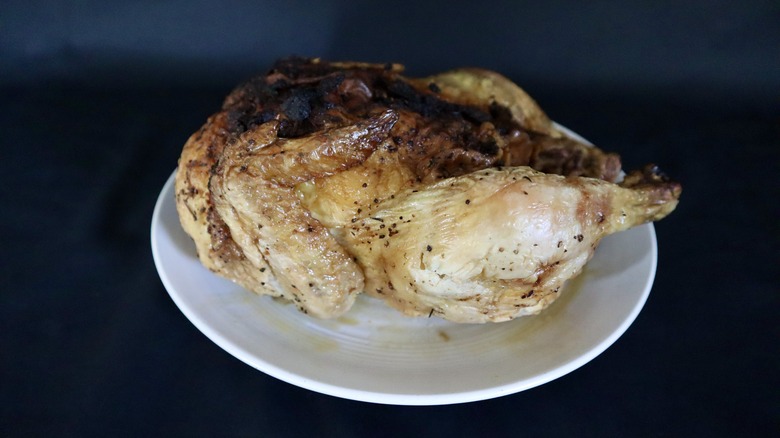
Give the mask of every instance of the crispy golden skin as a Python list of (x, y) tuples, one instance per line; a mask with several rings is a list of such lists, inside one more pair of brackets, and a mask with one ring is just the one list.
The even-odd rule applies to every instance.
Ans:
[[(219, 112), (185, 143), (176, 177), (176, 201), (182, 226), (195, 242), (200, 260), (206, 267), (256, 293), (285, 297), (305, 312), (320, 317), (334, 317), (348, 311), (358, 293), (368, 291), (410, 315), (434, 313), (458, 322), (501, 321), (540, 310), (552, 301), (554, 294), (565, 280), (577, 274), (606, 230), (617, 231), (621, 227), (590, 229), (566, 202), (556, 202), (557, 196), (579, 205), (582, 197), (600, 199), (598, 205), (610, 207), (597, 212), (605, 223), (620, 202), (633, 202), (631, 225), (661, 218), (675, 207), (680, 188), (651, 172), (628, 176), (622, 188), (614, 184), (620, 173), (619, 157), (565, 136), (523, 90), (499, 74), (479, 69), (461, 69), (417, 80), (402, 76), (402, 66), (355, 63), (328, 63), (317, 60), (289, 59), (280, 61), (265, 75), (254, 78), (230, 93)], [(537, 202), (558, 206), (548, 211), (568, 217), (555, 233), (582, 228), (591, 249), (565, 259), (522, 258), (569, 268), (556, 268), (549, 286), (529, 295), (531, 279), (519, 274), (536, 268), (529, 265), (498, 283), (423, 269), (413, 276), (398, 266), (408, 266), (409, 249), (391, 242), (440, 241), (457, 249), (459, 239), (480, 231), (462, 224), (480, 216), (455, 204), (464, 196), (504, 201), (484, 204), (482, 213), (500, 218), (509, 215), (519, 224), (540, 219), (532, 214), (527, 218), (497, 193), (529, 191), (525, 185), (509, 182), (509, 178), (532, 175), (546, 184)], [(492, 233), (502, 247), (511, 247), (529, 236), (496, 228)], [(381, 219), (388, 215), (408, 216), (414, 212), (428, 225), (416, 227), (397, 221), (393, 229)], [(431, 274), (450, 285), (439, 290), (422, 285)], [(457, 233), (435, 237), (436, 229), (443, 233), (449, 223), (460, 223)], [(496, 264), (522, 262), (505, 256), (482, 267), (507, 268)], [(450, 259), (446, 260), (457, 264), (458, 257), (449, 250)], [(642, 208), (665, 214), (641, 214)], [(381, 248), (367, 242), (382, 239)], [(453, 283), (464, 290), (452, 294)], [(474, 175), (491, 168), (481, 178)]]

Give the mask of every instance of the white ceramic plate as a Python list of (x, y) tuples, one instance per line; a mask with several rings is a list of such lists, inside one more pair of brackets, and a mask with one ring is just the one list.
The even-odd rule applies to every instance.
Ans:
[(172, 175), (163, 188), (154, 211), (151, 230), (152, 251), (159, 274), (172, 299), (193, 324), (215, 343), (242, 361), (276, 378), (318, 392), (354, 400), (403, 405), (434, 405), (460, 403), (497, 397), (522, 391), (556, 379), (587, 363), (615, 342), (635, 319), (649, 295), (656, 269), (657, 249), (654, 227), (648, 224), (605, 238), (581, 275), (567, 284), (561, 297), (538, 316), (525, 317), (506, 323), (478, 325), (459, 325), (436, 318), (408, 318), (371, 297), (361, 295), (346, 316), (333, 320), (319, 320), (302, 314), (291, 305), (256, 295), (208, 271), (196, 258), (194, 244), (181, 228), (175, 206)]

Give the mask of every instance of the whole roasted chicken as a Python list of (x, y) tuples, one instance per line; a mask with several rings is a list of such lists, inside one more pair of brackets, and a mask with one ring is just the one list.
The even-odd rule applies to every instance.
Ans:
[(184, 146), (176, 178), (176, 202), (183, 228), (194, 240), (203, 265), (252, 291), (289, 299), (304, 313), (325, 318), (338, 316), (349, 310), (358, 294), (366, 293), (379, 298), (408, 315), (438, 316), (452, 321), (468, 323), (504, 321), (541, 311), (562, 293), (565, 281), (579, 274), (603, 236), (667, 216), (677, 204), (681, 189), (651, 165), (623, 176), (619, 157), (571, 138), (558, 129), (528, 95), (509, 80), (491, 71), (465, 68), (425, 78), (406, 78), (396, 64), (329, 63), (316, 59), (291, 58), (278, 61), (268, 74), (248, 81), (229, 94), (222, 107)]

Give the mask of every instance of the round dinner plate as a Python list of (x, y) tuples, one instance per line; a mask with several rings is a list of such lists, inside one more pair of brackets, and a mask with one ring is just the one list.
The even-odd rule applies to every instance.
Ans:
[(543, 384), (566, 374), (587, 363), (613, 344), (635, 319), (648, 297), (656, 271), (657, 249), (654, 227), (647, 224), (604, 238), (581, 275), (566, 284), (559, 299), (537, 316), (522, 317), (510, 322), (481, 324), (456, 324), (435, 317), (409, 318), (370, 296), (359, 296), (353, 308), (342, 317), (330, 320), (321, 320), (302, 314), (293, 306), (266, 296), (259, 296), (207, 270), (198, 260), (193, 242), (180, 226), (176, 209), (172, 174), (160, 193), (152, 218), (151, 235), (152, 252), (161, 280), (175, 303), (192, 323), (210, 339), (235, 357), (269, 375), (298, 386), (322, 393), (353, 400), (402, 405), (442, 405), (487, 399), (515, 393)]

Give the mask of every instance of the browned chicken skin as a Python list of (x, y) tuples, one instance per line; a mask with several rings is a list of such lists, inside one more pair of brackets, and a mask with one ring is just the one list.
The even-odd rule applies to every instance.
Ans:
[[(401, 66), (327, 62), (317, 60), (291, 59), (279, 61), (267, 75), (250, 80), (229, 95), (222, 108), (185, 144), (176, 178), (176, 198), (182, 226), (194, 238), (203, 265), (255, 292), (288, 298), (305, 312), (324, 318), (346, 313), (360, 292), (369, 292), (412, 316), (432, 313), (459, 322), (500, 321), (539, 311), (551, 302), (565, 280), (578, 273), (603, 235), (665, 216), (675, 207), (681, 189), (652, 170), (628, 175), (620, 187), (614, 183), (620, 176), (619, 157), (564, 136), (523, 90), (496, 73), (474, 69), (457, 70), (428, 78), (412, 79), (401, 76)], [(587, 243), (577, 255), (552, 250), (514, 257), (490, 257), (497, 248), (526, 244), (530, 235), (521, 229), (523, 225), (555, 217), (559, 227), (548, 227), (551, 234), (579, 229)], [(498, 217), (492, 237), (483, 235), (481, 242), (503, 238), (484, 247), (482, 258), (466, 261), (462, 268), (452, 268), (475, 247), (463, 245), (484, 219), (475, 211)], [(422, 262), (405, 247), (424, 238), (454, 249), (433, 264)], [(557, 264), (543, 277), (551, 280), (542, 288), (538, 267), (517, 269), (518, 274), (489, 276), (488, 271), (524, 263)], [(512, 205), (518, 193), (537, 191), (527, 212)], [(602, 218), (594, 227), (577, 212), (584, 199), (591, 199), (589, 216)], [(422, 218), (427, 225), (410, 225), (402, 220), (383, 222), (395, 215)], [(611, 215), (623, 204), (631, 219)], [(532, 191), (523, 177), (538, 180)], [(535, 248), (549, 249), (550, 242), (539, 242)], [(420, 264), (439, 268), (420, 270)], [(531, 233), (541, 241), (545, 235)]]

